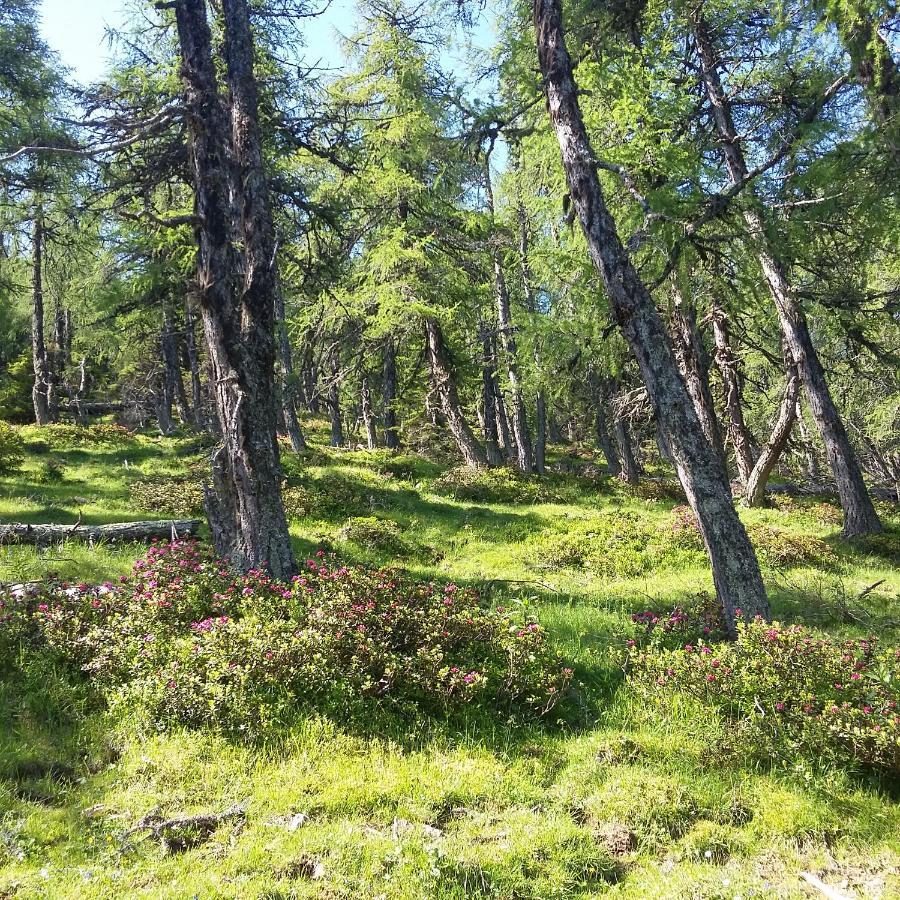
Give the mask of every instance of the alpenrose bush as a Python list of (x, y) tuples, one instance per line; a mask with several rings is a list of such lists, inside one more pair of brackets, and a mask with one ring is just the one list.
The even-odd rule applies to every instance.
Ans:
[(145, 711), (156, 724), (208, 725), (228, 732), (253, 733), (270, 725), (287, 724), (298, 712), (316, 710), (345, 718), (372, 714), (373, 707), (405, 714), (449, 715), (467, 705), (529, 717), (547, 716), (567, 692), (572, 675), (548, 644), (543, 628), (510, 612), (483, 609), (476, 592), (455, 586), (411, 581), (393, 570), (371, 570), (344, 566), (321, 551), (290, 584), (278, 583), (259, 570), (239, 577), (195, 543), (181, 541), (153, 547), (119, 583), (94, 586), (46, 585), (36, 594), (0, 599), (0, 670), (33, 653), (46, 652), (84, 673), (116, 703)]
[[(838, 641), (816, 635), (803, 627), (758, 622), (740, 625), (736, 642), (714, 642), (718, 629), (706, 618), (702, 629), (692, 625), (693, 615), (678, 609), (669, 615), (641, 614), (632, 618), (644, 631), (638, 640), (629, 640), (624, 664), (632, 682), (648, 697), (666, 703), (672, 691), (685, 692), (719, 709), (733, 724), (732, 739), (745, 750), (768, 761), (791, 765), (800, 757), (816, 759), (824, 763), (875, 770), (895, 777), (900, 775), (900, 650), (880, 647), (876, 639)], [(673, 635), (693, 634), (686, 642), (673, 647)]]

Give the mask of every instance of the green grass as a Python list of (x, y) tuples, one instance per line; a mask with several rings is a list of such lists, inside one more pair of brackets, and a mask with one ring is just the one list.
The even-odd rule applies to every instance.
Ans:
[[(628, 513), (652, 533), (667, 533), (675, 500), (644, 500), (617, 483), (554, 475), (542, 503), (452, 499), (438, 482), (447, 467), (424, 459), (325, 449), (322, 423), (309, 423), (314, 450), (303, 459), (286, 458), (288, 481), (307, 503), (290, 524), (301, 557), (325, 545), (353, 562), (401, 564), (418, 575), (478, 586), (495, 604), (527, 603), (576, 667), (587, 702), (581, 729), (527, 728), (481, 719), (468, 726), (362, 736), (317, 718), (253, 747), (202, 732), (148, 734), (141, 722), (96, 713), (88, 687), (74, 687), (52, 669), (31, 670), (27, 684), (0, 681), (0, 897), (105, 898), (370, 898), (805, 897), (800, 871), (813, 871), (851, 896), (900, 896), (900, 807), (887, 786), (799, 759), (794, 769), (773, 771), (716, 756), (727, 726), (712, 713), (677, 698), (663, 714), (638, 702), (618, 675), (609, 651), (627, 636), (633, 611), (668, 607), (712, 586), (702, 553), (669, 549), (626, 578), (596, 568), (551, 566), (545, 559), (560, 540)], [(0, 479), (0, 521), (103, 522), (154, 517), (155, 510), (134, 508), (128, 490), (134, 481), (181, 476), (201, 457), (195, 440), (143, 436), (94, 444), (63, 428), (34, 451), (17, 477)], [(887, 644), (899, 644), (900, 574), (896, 565), (898, 517), (889, 518), (890, 536), (875, 547), (847, 547), (831, 514), (810, 501), (789, 508), (741, 512), (745, 520), (828, 543), (829, 559), (764, 571), (777, 617), (843, 636), (877, 632)], [(143, 548), (66, 545), (45, 551), (21, 547), (0, 549), (0, 581), (34, 580), (54, 571), (71, 580), (98, 580), (127, 570)], [(143, 816), (222, 811), (235, 802), (248, 803), (244, 825), (222, 824), (205, 842), (180, 854), (169, 854), (145, 832), (125, 836)], [(63, 481), (43, 478), (46, 457), (61, 461)], [(373, 522), (348, 522), (352, 516), (392, 520), (382, 536)], [(297, 812), (308, 817), (293, 831), (288, 824)]]

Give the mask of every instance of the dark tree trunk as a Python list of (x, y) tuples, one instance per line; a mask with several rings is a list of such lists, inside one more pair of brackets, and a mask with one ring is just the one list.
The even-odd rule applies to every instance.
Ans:
[(43, 267), (43, 254), (44, 232), (42, 207), (38, 204), (34, 214), (32, 242), (32, 351), (34, 378), (32, 394), (35, 419), (36, 425), (43, 426), (52, 422), (53, 394), (53, 379), (49, 363), (44, 336)]
[(535, 472), (539, 475), (546, 475), (547, 419), (547, 413), (545, 397), (543, 391), (538, 391), (536, 399), (536, 430), (535, 453)]
[(482, 348), (482, 367), (483, 427), (486, 457), (488, 466), (498, 466), (504, 461), (500, 450), (498, 437), (496, 396), (494, 392), (494, 363), (490, 333), (485, 323), (481, 322), (479, 326), (479, 336)]
[(594, 418), (594, 429), (597, 446), (601, 451), (606, 461), (608, 474), (613, 477), (620, 477), (622, 469), (620, 459), (610, 436), (602, 391), (595, 373), (589, 373), (589, 380), (593, 396), (595, 413)]
[(501, 450), (509, 462), (516, 462), (517, 454), (506, 406), (506, 402), (497, 376), (496, 363), (497, 358), (496, 347), (496, 342), (492, 341), (492, 358), (494, 362), (492, 383), (495, 400), (498, 436)]
[(361, 385), (360, 404), (361, 414), (366, 432), (367, 446), (368, 450), (373, 450), (377, 448), (377, 435), (371, 397), (371, 392), (367, 375), (363, 373), (361, 377)]
[(739, 479), (745, 490), (754, 466), (753, 441), (744, 419), (743, 412), (741, 378), (738, 360), (732, 349), (727, 316), (723, 307), (714, 298), (711, 318), (715, 347), (715, 360), (723, 381), (725, 405), (728, 421), (727, 427), (729, 439), (734, 450)]
[(160, 420), (160, 430), (165, 434), (172, 434), (172, 405), (177, 405), (180, 419), (184, 424), (193, 424), (192, 414), (185, 390), (179, 363), (178, 336), (172, 310), (168, 301), (164, 301), (163, 310), (164, 321), (160, 341), (161, 356), (163, 369), (162, 379), (161, 403), (164, 408)]
[[(880, 532), (882, 527), (868, 492), (854, 451), (841, 418), (834, 403), (801, 306), (788, 280), (784, 263), (777, 256), (758, 205), (748, 205), (744, 211), (744, 217), (755, 244), (760, 266), (777, 310), (784, 341), (800, 376), (812, 414), (819, 429), (844, 512), (844, 536), (849, 537)], [(735, 185), (744, 181), (749, 172), (732, 115), (731, 100), (727, 95), (721, 82), (718, 55), (701, 8), (693, 11), (693, 32), (700, 58), (703, 81), (719, 135), (729, 177)], [(751, 185), (746, 189), (752, 199), (755, 193)]]
[(399, 450), (401, 446), (399, 434), (399, 420), (397, 410), (397, 381), (396, 348), (393, 337), (389, 336), (385, 341), (383, 347), (383, 395), (385, 446), (391, 450)]
[(185, 352), (191, 379), (191, 401), (193, 412), (193, 419), (197, 427), (205, 428), (207, 423), (204, 407), (204, 398), (201, 379), (199, 356), (197, 346), (192, 301), (186, 297), (184, 307), (185, 329)]
[(280, 284), (276, 283), (275, 306), (276, 327), (278, 331), (279, 349), (279, 358), (281, 373), (281, 414), (285, 430), (291, 443), (292, 450), (296, 453), (301, 453), (306, 450), (307, 445), (297, 416), (296, 388), (292, 352), (287, 329), (284, 298)]
[(687, 302), (676, 283), (673, 288), (672, 333), (674, 350), (679, 367), (705, 435), (724, 464), (725, 456), (721, 433), (709, 381), (709, 359), (698, 328), (695, 308), (692, 302)]
[(72, 325), (71, 312), (63, 303), (57, 303), (55, 308), (54, 323), (55, 369), (57, 376), (71, 364)]
[(621, 459), (621, 463), (618, 475), (622, 480), (631, 485), (639, 484), (640, 474), (640, 469), (634, 453), (630, 430), (627, 421), (624, 417), (620, 416), (615, 419), (615, 433), (618, 450)]
[(560, 146), (570, 194), (586, 238), (591, 259), (602, 280), (617, 321), (638, 362), (654, 413), (665, 428), (684, 490), (697, 517), (711, 561), (716, 590), (728, 627), (734, 632), (738, 609), (745, 618), (770, 617), (769, 607), (755, 552), (735, 509), (724, 466), (707, 441), (679, 372), (662, 319), (620, 240), (614, 220), (608, 212), (578, 102), (570, 58), (564, 40), (559, 0), (534, 0), (534, 14), (538, 51), (550, 116)]
[[(494, 274), (494, 288), (497, 311), (498, 331), (505, 357), (512, 403), (512, 428), (516, 446), (516, 463), (521, 472), (531, 472), (533, 467), (531, 439), (519, 368), (518, 351), (511, 311), (510, 300), (500, 251), (492, 235), (491, 252)], [(490, 151), (485, 156), (485, 186), (488, 215), (492, 222), (494, 217), (494, 204), (490, 165)]]
[(275, 245), (261, 153), (253, 62), (253, 47), (246, 0), (223, 0), (224, 44), (231, 113), (230, 127), (216, 80), (205, 0), (177, 0), (175, 8), (181, 54), (190, 155), (198, 225), (198, 276), (199, 298), (223, 443), (213, 456), (213, 488), (206, 491), (207, 512), (216, 549), (239, 569), (264, 568), (277, 578), (288, 580), (297, 570), (280, 491), (281, 471), (277, 438), (278, 411), (275, 384)]
[(796, 369), (792, 364), (787, 376), (787, 382), (777, 418), (768, 442), (761, 451), (748, 480), (745, 492), (745, 503), (749, 508), (764, 505), (766, 486), (771, 473), (781, 457), (788, 442), (793, 424), (796, 420), (796, 414), (800, 383)]
[(330, 442), (332, 447), (341, 447), (344, 443), (344, 439), (340, 398), (340, 383), (341, 377), (339, 351), (336, 343), (330, 352), (330, 375), (327, 399), (331, 433)]
[(426, 318), (427, 356), (435, 389), (450, 431), (466, 464), (473, 467), (487, 465), (485, 450), (479, 445), (462, 410), (450, 356), (439, 324), (435, 319)]

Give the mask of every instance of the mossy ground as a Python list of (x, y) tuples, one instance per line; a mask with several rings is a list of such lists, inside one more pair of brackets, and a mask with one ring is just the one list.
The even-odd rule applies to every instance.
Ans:
[[(311, 422), (314, 449), (304, 459), (286, 458), (293, 535), (301, 558), (324, 545), (353, 561), (400, 564), (420, 576), (478, 586), (495, 604), (527, 603), (574, 666), (585, 689), (581, 728), (523, 728), (481, 718), (466, 727), (361, 735), (323, 717), (253, 747), (202, 732), (149, 734), (140, 722), (102, 717), (82, 690), (50, 669), (32, 670), (27, 684), (0, 681), (0, 897), (102, 898), (369, 898), (808, 897), (800, 872), (813, 872), (851, 896), (900, 896), (900, 807), (893, 787), (801, 759), (792, 770), (765, 770), (739, 751), (723, 756), (728, 726), (695, 704), (677, 701), (665, 710), (647, 708), (630, 693), (610, 652), (629, 636), (633, 612), (670, 607), (712, 587), (702, 552), (669, 540), (676, 499), (644, 499), (615, 482), (558, 475), (537, 488), (503, 476), (461, 501), (445, 488), (447, 467), (421, 458), (327, 450), (320, 424)], [(900, 644), (900, 521), (892, 515), (887, 537), (870, 546), (846, 546), (833, 510), (817, 501), (782, 501), (782, 508), (741, 512), (746, 521), (788, 536), (797, 564), (765, 562), (765, 575), (777, 617), (843, 636), (877, 632), (887, 644)], [(153, 517), (156, 510), (135, 508), (130, 485), (184, 475), (202, 450), (195, 438), (106, 437), (61, 428), (48, 436), (32, 429), (26, 467), (15, 477), (0, 480), (0, 521), (104, 522)], [(0, 582), (39, 579), (51, 571), (73, 580), (95, 581), (125, 571), (143, 547), (86, 547), (71, 543), (48, 550), (0, 549)], [(123, 837), (144, 816), (216, 811), (247, 801), (244, 825), (224, 824), (196, 848), (172, 855), (144, 833)], [(610, 547), (607, 557), (631, 553), (620, 565), (553, 565), (561, 542), (586, 542), (625, 515), (655, 538), (643, 549)], [(60, 462), (63, 478), (45, 475), (48, 456)]]

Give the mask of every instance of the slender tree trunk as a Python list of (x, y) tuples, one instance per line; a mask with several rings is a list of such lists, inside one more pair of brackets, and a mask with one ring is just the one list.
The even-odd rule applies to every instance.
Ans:
[(560, 0), (534, 0), (534, 13), (538, 52), (551, 120), (557, 135), (572, 200), (585, 235), (591, 259), (602, 280), (619, 325), (638, 362), (654, 413), (666, 430), (681, 482), (699, 523), (711, 562), (717, 593), (728, 628), (734, 632), (737, 615), (770, 617), (769, 606), (754, 549), (736, 512), (724, 466), (707, 441), (677, 367), (662, 319), (620, 240), (614, 220), (608, 212), (578, 102), (570, 58), (563, 37)]
[(79, 384), (75, 399), (75, 406), (78, 423), (85, 427), (88, 423), (88, 419), (84, 406), (90, 387), (90, 381), (87, 369), (87, 357), (82, 357), (79, 366)]
[(478, 443), (462, 411), (452, 365), (440, 325), (435, 319), (426, 318), (427, 355), (435, 388), (450, 431), (467, 466), (483, 466), (487, 464), (486, 452)]
[(535, 453), (535, 472), (539, 475), (546, 475), (547, 419), (547, 412), (544, 392), (539, 390), (536, 397), (536, 430)]
[(399, 434), (399, 419), (397, 411), (397, 383), (396, 345), (392, 336), (388, 336), (383, 345), (383, 398), (385, 445), (389, 450), (399, 450), (401, 446)]
[(695, 308), (693, 303), (686, 301), (677, 283), (673, 283), (672, 337), (675, 354), (682, 375), (704, 432), (711, 445), (724, 463), (725, 459), (724, 447), (709, 380), (709, 359), (698, 328)]
[(629, 427), (626, 419), (622, 416), (617, 416), (615, 422), (615, 433), (618, 450), (621, 460), (621, 465), (618, 475), (622, 480), (631, 485), (639, 484), (640, 474), (640, 469), (635, 456)]
[(610, 437), (602, 396), (598, 392), (595, 396), (595, 411), (594, 422), (597, 445), (606, 460), (608, 474), (613, 477), (621, 476), (622, 468), (618, 453)]
[[(498, 331), (506, 360), (508, 378), (512, 402), (512, 428), (516, 444), (518, 468), (523, 472), (531, 472), (533, 467), (531, 439), (519, 368), (518, 351), (512, 319), (510, 301), (501, 254), (492, 237), (491, 251), (494, 273), (494, 288), (497, 311)], [(494, 203), (490, 164), (490, 151), (485, 156), (485, 186), (488, 215), (492, 222), (494, 217)]]
[(367, 446), (368, 450), (373, 450), (377, 448), (377, 436), (371, 398), (371, 392), (367, 375), (364, 372), (361, 376), (361, 385), (360, 404), (361, 414), (366, 432)]
[(44, 337), (43, 266), (43, 250), (44, 236), (43, 213), (41, 205), (37, 204), (34, 215), (32, 241), (32, 351), (34, 378), (32, 394), (36, 425), (43, 426), (52, 422), (52, 379)]
[(223, 0), (225, 65), (230, 96), (231, 127), (217, 86), (205, 0), (176, 0), (175, 9), (182, 60), (181, 67), (197, 217), (199, 300), (208, 350), (222, 443), (213, 456), (213, 487), (206, 492), (207, 513), (216, 549), (239, 569), (265, 568), (276, 578), (289, 579), (297, 570), (280, 491), (281, 471), (276, 429), (278, 416), (275, 382), (275, 244), (261, 153), (253, 62), (253, 46), (246, 0)]
[(330, 444), (334, 447), (341, 447), (344, 443), (344, 438), (340, 399), (340, 361), (338, 347), (336, 342), (330, 353), (330, 376), (327, 399), (330, 422), (331, 434)]
[(278, 355), (281, 373), (281, 406), (282, 420), (294, 453), (302, 453), (308, 448), (297, 416), (296, 390), (292, 352), (287, 329), (284, 296), (280, 284), (276, 283), (275, 308), (276, 326), (278, 331), (279, 351)]
[(777, 419), (768, 442), (761, 452), (748, 480), (745, 493), (745, 502), (748, 507), (764, 506), (766, 486), (772, 472), (787, 445), (792, 427), (795, 422), (800, 383), (796, 368), (791, 364), (787, 376), (787, 382)]
[[(819, 429), (844, 512), (844, 536), (849, 537), (880, 532), (882, 527), (863, 479), (856, 455), (831, 395), (822, 366), (813, 344), (805, 316), (788, 280), (784, 264), (776, 255), (768, 235), (760, 207), (757, 203), (746, 207), (744, 217), (755, 244), (760, 266), (776, 308), (785, 342), (799, 373), (811, 411)], [(700, 6), (693, 11), (693, 32), (700, 58), (703, 81), (712, 109), (730, 179), (735, 185), (747, 179), (748, 169), (732, 115), (731, 101), (724, 90), (719, 73), (719, 58)], [(746, 189), (751, 199), (756, 200), (752, 185)]]
[(728, 418), (728, 435), (734, 451), (736, 465), (740, 482), (745, 490), (754, 466), (753, 441), (744, 419), (740, 371), (738, 361), (731, 347), (728, 319), (724, 309), (718, 301), (714, 298), (711, 318), (715, 347), (715, 360), (721, 376), (724, 388), (725, 408)]
[(814, 442), (806, 426), (800, 400), (797, 398), (796, 419), (800, 436), (800, 440), (805, 458), (805, 473), (807, 478), (812, 482), (818, 481), (821, 477), (821, 471), (816, 453)]
[(491, 337), (487, 326), (484, 322), (479, 322), (479, 336), (482, 348), (482, 384), (483, 406), (483, 427), (486, 457), (488, 466), (498, 466), (504, 461), (499, 446), (497, 422), (497, 410), (496, 397), (494, 391), (494, 363), (492, 349)]
[(193, 419), (197, 427), (205, 428), (207, 424), (204, 406), (204, 398), (201, 379), (199, 353), (198, 355), (192, 301), (186, 296), (184, 308), (185, 332), (185, 351), (191, 379), (191, 401), (193, 412)]

